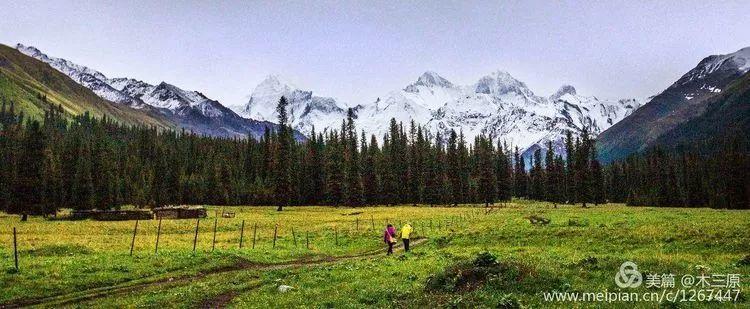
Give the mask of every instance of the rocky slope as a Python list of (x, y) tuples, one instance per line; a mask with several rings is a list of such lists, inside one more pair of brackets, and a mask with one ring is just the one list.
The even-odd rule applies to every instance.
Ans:
[(679, 126), (703, 115), (707, 108), (714, 102), (713, 98), (720, 95), (731, 84), (750, 71), (750, 46), (733, 53), (725, 55), (713, 55), (705, 58), (694, 68), (686, 73), (673, 84), (623, 121), (616, 124), (601, 134), (598, 143), (600, 155), (604, 161), (609, 161), (623, 158), (632, 153), (643, 150), (652, 145), (658, 144), (657, 139)]

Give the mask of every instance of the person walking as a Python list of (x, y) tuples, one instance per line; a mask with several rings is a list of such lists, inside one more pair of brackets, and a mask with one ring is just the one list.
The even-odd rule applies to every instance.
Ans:
[(384, 241), (387, 245), (388, 246), (387, 255), (391, 255), (393, 252), (393, 247), (396, 242), (396, 230), (392, 224), (388, 224), (385, 230), (384, 235)]
[(401, 229), (401, 236), (404, 246), (404, 251), (409, 253), (410, 235), (411, 234), (413, 229), (411, 225), (407, 222)]

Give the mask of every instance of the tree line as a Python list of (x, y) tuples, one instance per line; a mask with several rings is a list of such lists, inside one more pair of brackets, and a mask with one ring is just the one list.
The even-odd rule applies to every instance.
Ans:
[(15, 214), (54, 214), (58, 208), (87, 209), (111, 209), (130, 204), (142, 207), (182, 204), (240, 205), (277, 205), (279, 210), (291, 205), (334, 205), (351, 206), (408, 204), (453, 205), (468, 203), (504, 203), (513, 197), (562, 203), (598, 204), (608, 202), (623, 202), (633, 205), (687, 207), (748, 208), (750, 162), (748, 154), (731, 148), (708, 155), (686, 150), (671, 152), (655, 149), (603, 166), (597, 159), (595, 141), (585, 128), (577, 137), (568, 132), (564, 141), (564, 155), (555, 155), (552, 143), (535, 151), (529, 160), (524, 159), (518, 150), (483, 134), (468, 142), (461, 132), (433, 133), (413, 122), (407, 125), (391, 120), (388, 133), (378, 137), (356, 129), (355, 116), (351, 109), (339, 128), (315, 131), (305, 140), (295, 140), (286, 112), (286, 99), (282, 98), (277, 107), (279, 126), (274, 130), (268, 129), (261, 139), (234, 139), (202, 136), (183, 131), (167, 131), (146, 127), (121, 125), (106, 117), (98, 119), (87, 114), (66, 118), (60, 106), (51, 106), (41, 120), (26, 118), (3, 99), (0, 123), (0, 209)]

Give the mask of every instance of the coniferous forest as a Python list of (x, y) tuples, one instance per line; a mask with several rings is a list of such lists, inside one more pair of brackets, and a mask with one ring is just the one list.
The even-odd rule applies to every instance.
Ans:
[(543, 200), (555, 203), (582, 203), (584, 207), (609, 202), (622, 202), (632, 205), (750, 209), (750, 156), (727, 143), (718, 151), (704, 153), (684, 147), (674, 151), (651, 149), (618, 162), (603, 165), (597, 159), (595, 141), (585, 129), (578, 137), (568, 132), (565, 142), (565, 156), (555, 155), (550, 144), (547, 149), (536, 151), (528, 162), (514, 149), (490, 137), (480, 136), (468, 142), (460, 132), (433, 135), (416, 123), (403, 124), (391, 119), (389, 134), (374, 136), (357, 130), (353, 113), (343, 120), (340, 129), (315, 132), (304, 141), (294, 139), (286, 112), (286, 100), (282, 97), (277, 108), (280, 126), (276, 131), (268, 130), (260, 140), (205, 137), (186, 132), (165, 131), (152, 128), (123, 126), (107, 118), (97, 119), (85, 114), (71, 118), (64, 115), (61, 108), (51, 106), (42, 120), (29, 119), (14, 111), (13, 102), (3, 100), (0, 117), (0, 209), (8, 213), (48, 215), (60, 208), (85, 209), (110, 209), (130, 204), (142, 207), (182, 204), (240, 205), (277, 205), (279, 210), (292, 205), (339, 205), (344, 206), (408, 204), (453, 205), (464, 203), (494, 204), (517, 198)]

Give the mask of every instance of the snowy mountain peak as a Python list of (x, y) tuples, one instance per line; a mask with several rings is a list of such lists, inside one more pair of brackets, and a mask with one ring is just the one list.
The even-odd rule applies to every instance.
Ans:
[(16, 44), (16, 49), (27, 55), (35, 58), (39, 56), (44, 55), (43, 54), (40, 50), (35, 47), (31, 46), (27, 46), (20, 43)]
[(576, 96), (577, 92), (575, 88), (571, 85), (570, 85), (564, 84), (566, 85), (562, 85), (550, 98), (553, 102), (554, 101), (558, 99), (567, 94), (569, 95)]
[(732, 60), (737, 66), (738, 70), (744, 73), (750, 71), (750, 47), (745, 47), (734, 53), (729, 55)]
[(210, 100), (199, 92), (193, 91), (187, 91), (166, 82), (162, 82), (152, 89), (149, 89), (149, 92), (141, 96), (141, 99), (148, 104), (153, 106), (175, 110), (182, 108), (186, 108), (197, 106), (205, 101)]
[(426, 71), (418, 78), (416, 82), (406, 87), (404, 90), (408, 92), (419, 92), (419, 86), (432, 87), (453, 88), (454, 86), (452, 83), (435, 72), (431, 71)]
[(271, 95), (284, 94), (289, 93), (298, 88), (295, 85), (288, 81), (277, 75), (268, 75), (262, 82), (257, 85), (253, 92), (253, 96), (262, 95)]
[[(259, 137), (273, 124), (241, 117), (218, 102), (208, 98), (200, 92), (184, 90), (166, 82), (162, 82), (155, 86), (137, 79), (129, 78), (108, 78), (103, 74), (97, 71), (61, 58), (50, 57), (34, 47), (17, 44), (16, 48), (19, 52), (43, 62), (66, 75), (76, 82), (89, 89), (99, 96), (109, 101), (144, 110), (148, 113), (155, 113), (172, 121), (180, 128), (196, 133), (214, 136), (231, 137)], [(280, 79), (275, 78), (278, 84)]]
[(276, 121), (278, 117), (276, 110), (277, 104), (282, 96), (286, 98), (288, 103), (287, 109), (290, 123), (293, 127), (303, 133), (308, 134), (314, 125), (319, 128), (330, 127), (340, 125), (341, 120), (346, 117), (346, 104), (340, 104), (334, 98), (314, 96), (312, 91), (300, 89), (277, 75), (269, 75), (259, 84), (253, 90), (249, 100), (243, 107), (234, 107), (238, 112), (244, 116), (259, 120)]
[[(710, 77), (713, 73), (722, 72), (729, 74), (736, 74), (741, 75), (750, 71), (750, 47), (745, 47), (731, 54), (719, 55), (714, 55), (707, 57), (700, 62), (697, 67), (691, 70), (680, 78), (673, 86), (678, 86), (687, 84), (694, 81), (703, 80)], [(705, 87), (713, 87), (710, 83)]]
[(33, 46), (29, 46), (19, 43), (15, 46), (17, 50), (26, 55), (39, 60), (48, 64), (57, 70), (69, 76), (79, 83), (91, 82), (91, 79), (106, 79), (106, 75), (85, 66), (79, 65), (62, 58), (49, 57), (37, 48)]
[(528, 88), (525, 83), (521, 82), (505, 71), (498, 70), (488, 75), (483, 77), (475, 84), (474, 88), (476, 93), (489, 94), (499, 96), (511, 93), (516, 94), (530, 98), (534, 97), (534, 94)]

